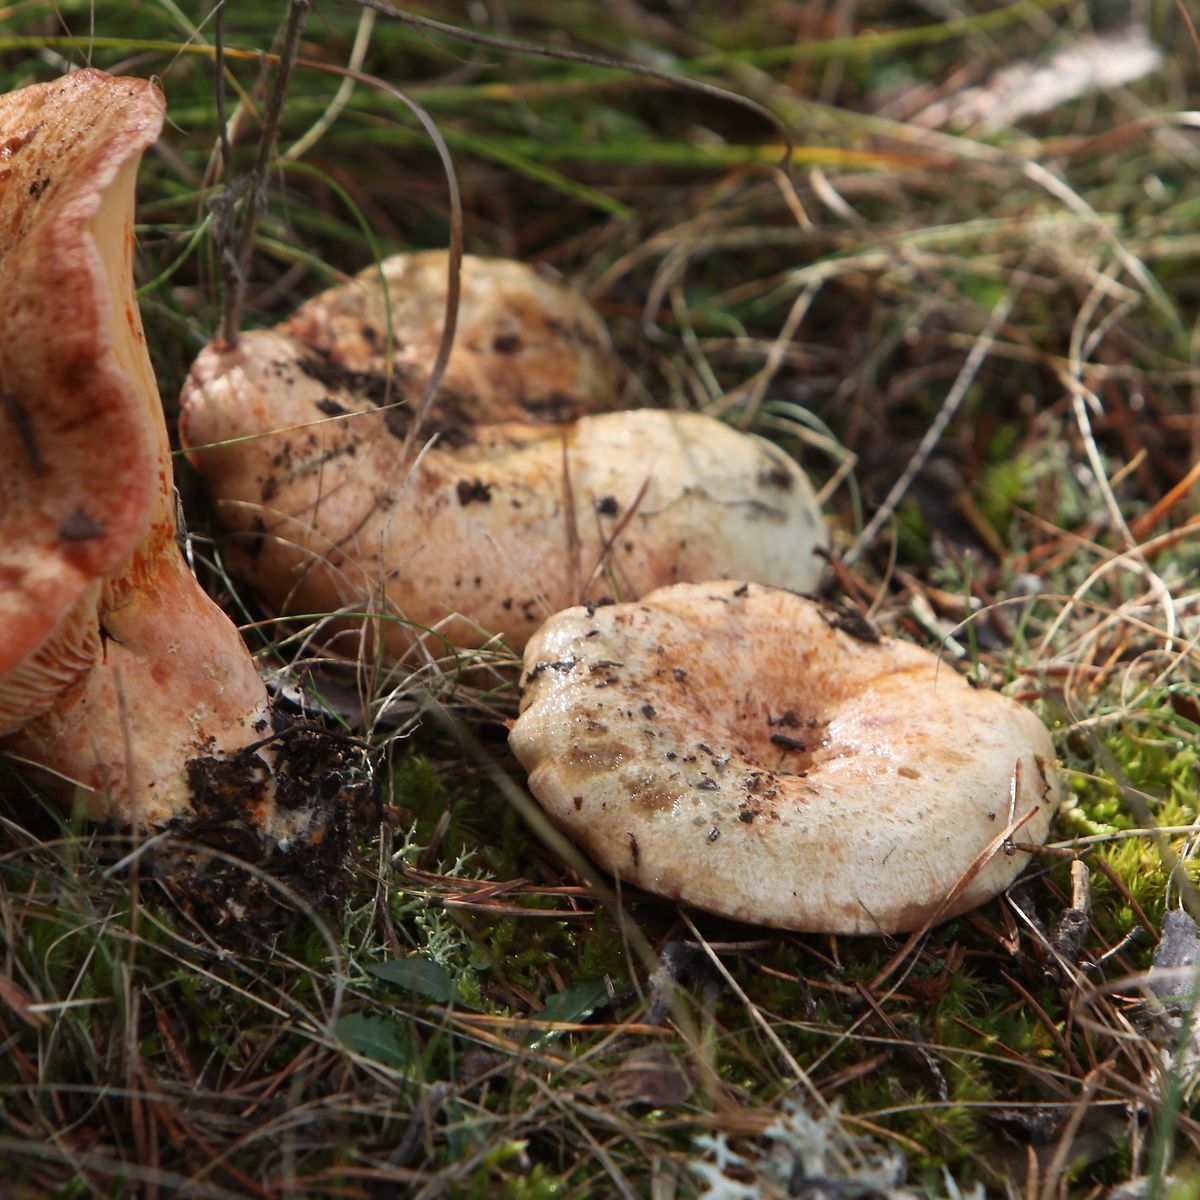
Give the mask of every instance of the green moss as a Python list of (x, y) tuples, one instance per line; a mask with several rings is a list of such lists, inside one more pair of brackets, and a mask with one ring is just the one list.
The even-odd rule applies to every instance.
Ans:
[(931, 560), (932, 528), (922, 512), (916, 499), (908, 498), (901, 503), (896, 514), (896, 532), (899, 554), (903, 561), (926, 566)]
[(1163, 1193), (1164, 1200), (1198, 1200), (1200, 1196), (1200, 1173), (1194, 1173), (1174, 1178), (1165, 1186)]
[[(976, 500), (982, 514), (1001, 537), (1007, 539), (1016, 506), (1029, 508), (1035, 501), (1034, 475), (1029, 460), (1021, 456), (1010, 458), (994, 445), (988, 449), (990, 461), (981, 473), (975, 489)], [(1010, 437), (995, 439), (1001, 443), (1012, 443), (1014, 431), (1009, 429)]]
[(576, 934), (575, 951), (578, 956), (578, 973), (585, 978), (611, 978), (619, 989), (628, 982), (628, 968), (629, 962), (626, 944), (619, 929), (611, 923), (605, 908), (597, 908), (593, 922), (589, 929)]
[(556, 1176), (541, 1163), (530, 1166), (526, 1151), (529, 1144), (525, 1141), (511, 1141), (499, 1145), (489, 1152), (466, 1180), (456, 1183), (449, 1194), (460, 1200), (492, 1200), (499, 1197), (505, 1200), (553, 1200), (565, 1194), (566, 1178)]

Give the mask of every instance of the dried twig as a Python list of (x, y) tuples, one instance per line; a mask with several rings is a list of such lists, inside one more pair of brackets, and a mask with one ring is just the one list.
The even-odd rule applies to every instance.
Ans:
[[(222, 256), (222, 269), (226, 284), (221, 337), (230, 348), (237, 345), (246, 284), (259, 216), (265, 207), (266, 180), (274, 159), (283, 107), (289, 88), (292, 71), (297, 59), (301, 34), (312, 0), (290, 0), (287, 20), (273, 88), (270, 93), (255, 165), (250, 175), (242, 210), (242, 218), (235, 249), (226, 248)], [(218, 106), (223, 109), (222, 40), (218, 37)], [(222, 150), (227, 166), (229, 150), (227, 142), (223, 141)], [(223, 139), (225, 127), (223, 119), (221, 125)]]
[(926, 432), (901, 476), (893, 486), (875, 514), (842, 559), (851, 565), (871, 544), (892, 515), (925, 465), (961, 405), (968, 389), (990, 351), (999, 328), (1006, 322), (1017, 297), (1032, 273), (1032, 264), (1028, 264), (1014, 274), (1012, 285), (993, 308), (985, 325), (947, 395), (937, 416)]

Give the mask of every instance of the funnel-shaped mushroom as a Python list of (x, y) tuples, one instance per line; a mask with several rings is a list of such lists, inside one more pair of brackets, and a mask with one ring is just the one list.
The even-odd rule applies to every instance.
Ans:
[[(780, 449), (703, 416), (655, 411), (603, 412), (614, 404), (614, 369), (601, 320), (584, 301), (516, 263), (466, 259), (455, 350), (426, 425), (413, 436), (410, 405), (424, 384), (440, 338), (446, 256), (425, 254), (386, 262), (387, 298), (375, 270), (308, 303), (283, 326), (242, 336), (234, 350), (212, 345), (198, 357), (185, 390), (181, 440), (215, 492), (221, 518), (236, 534), (227, 561), (276, 609), (292, 612), (385, 611), (380, 637), (390, 653), (399, 655), (431, 626), (458, 647), (476, 647), (495, 632), (520, 647), (548, 615), (568, 605), (603, 598), (633, 598), (673, 581), (743, 576), (803, 590), (816, 584), (827, 533), (811, 487), (801, 470)], [(389, 306), (396, 368), (384, 371)]]
[[(318, 841), (325, 866), (340, 871), (353, 798), (370, 787), (360, 756), (309, 730), (277, 733), (261, 679), (236, 630), (191, 575), (175, 541), (175, 503), (165, 422), (146, 349), (132, 279), (134, 182), (139, 159), (161, 129), (162, 95), (148, 82), (86, 70), (0, 98), (0, 617), (0, 732), (5, 750), (84, 790), (91, 816), (144, 827), (176, 823), (182, 834), (257, 857)], [(310, 794), (295, 785), (296, 775), (309, 775)]]
[(926, 651), (856, 628), (816, 601), (779, 590), (721, 581), (660, 589), (636, 604), (570, 609), (551, 618), (525, 649), (522, 709), (509, 741), (529, 775), (530, 789), (556, 823), (581, 843), (599, 865), (645, 889), (741, 920), (818, 932), (870, 934), (908, 931), (972, 908), (1003, 890), (1027, 863), (1028, 854), (1004, 846), (1004, 834), (1022, 821), (1017, 841), (1043, 842), (1059, 793), (1048, 731), (1032, 713), (997, 693), (975, 689)]

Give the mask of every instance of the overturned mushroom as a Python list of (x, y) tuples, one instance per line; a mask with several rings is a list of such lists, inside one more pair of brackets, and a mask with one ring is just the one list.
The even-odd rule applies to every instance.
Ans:
[(550, 619), (525, 649), (522, 712), (509, 737), (535, 795), (557, 824), (582, 844), (601, 866), (648, 890), (741, 920), (819, 932), (871, 934), (912, 930), (976, 906), (1006, 888), (1029, 860), (1003, 836), (1018, 826), (1020, 842), (1042, 842), (1059, 795), (1050, 736), (1036, 716), (999, 694), (976, 689), (924, 650), (879, 636), (815, 601), (781, 590), (727, 581), (662, 588), (637, 603), (567, 610)]
[[(89, 816), (143, 828), (168, 826), (185, 838), (259, 860), (309, 893), (330, 887), (343, 870), (353, 808), (373, 794), (362, 754), (314, 730), (276, 730), (264, 686), (238, 632), (191, 575), (175, 540), (175, 501), (166, 428), (145, 344), (132, 279), (134, 183), (139, 160), (162, 126), (163, 99), (152, 83), (84, 70), (0, 98), (0, 630), (0, 749), (45, 770), (47, 786), (85, 793)], [(199, 860), (211, 902), (233, 903), (234, 876)]]
[[(420, 255), (387, 261), (388, 301), (374, 271), (305, 305), (290, 322), (243, 336), (234, 350), (213, 345), (200, 354), (185, 388), (181, 431), (192, 460), (212, 485), (223, 522), (237, 533), (228, 562), (276, 609), (297, 613), (384, 611), (380, 639), (391, 654), (401, 654), (428, 628), (460, 647), (477, 647), (496, 632), (520, 647), (548, 615), (572, 603), (637, 596), (667, 582), (742, 576), (800, 589), (813, 587), (821, 568), (814, 551), (828, 540), (812, 489), (801, 470), (778, 448), (706, 417), (657, 411), (605, 412), (616, 400), (604, 326), (584, 302), (516, 264), (467, 259), (457, 345), (426, 424), (412, 436), (410, 403), (423, 386), (442, 326), (429, 320), (444, 298), (445, 256)], [(388, 302), (396, 366), (385, 371)]]

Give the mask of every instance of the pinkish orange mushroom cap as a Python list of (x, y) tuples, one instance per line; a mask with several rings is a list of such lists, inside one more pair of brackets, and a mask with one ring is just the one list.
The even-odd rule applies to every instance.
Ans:
[(97, 72), (80, 71), (52, 85), (29, 88), (0, 99), (0, 455), (0, 734), (11, 731), (53, 704), (58, 695), (88, 670), (99, 654), (98, 631), (90, 617), (102, 578), (128, 561), (149, 530), (159, 485), (155, 474), (164, 468), (145, 406), (130, 404), (129, 357), (119, 349), (141, 334), (136, 308), (117, 310), (109, 278), (129, 271), (133, 226), (114, 223), (115, 214), (130, 203), (137, 160), (159, 131), (163, 110), (162, 95), (145, 80), (110, 80)]
[[(672, 581), (742, 576), (802, 589), (816, 585), (828, 533), (812, 488), (801, 469), (779, 448), (702, 415), (651, 410), (614, 411), (616, 366), (600, 316), (580, 297), (518, 262), (466, 258), (458, 332), (441, 386), (419, 435), (413, 438), (411, 403), (424, 385), (441, 336), (447, 257), (438, 253), (398, 256), (315, 298), (276, 328), (244, 334), (233, 349), (213, 343), (198, 356), (184, 389), (180, 435), (191, 459), (212, 486), (221, 519), (232, 532), (226, 560), (276, 610), (304, 614), (380, 611), (379, 641), (397, 656), (434, 629), (427, 644), (476, 648), (498, 633), (519, 648), (549, 614), (581, 601), (633, 597)], [(394, 351), (390, 375), (384, 346), (390, 333)]]
[(786, 591), (727, 581), (662, 588), (631, 604), (567, 610), (552, 617), (526, 647), (521, 714), (509, 735), (513, 751), (529, 772), (529, 788), (555, 822), (582, 844), (600, 866), (646, 889), (740, 920), (816, 932), (869, 934), (909, 931), (973, 908), (1008, 887), (1030, 857), (1003, 845), (1005, 832), (1021, 822), (1016, 841), (1043, 842), (1059, 795), (1051, 737), (1035, 715), (1001, 694), (977, 689), (926, 651), (898, 641), (847, 632), (837, 614), (813, 600)]
[[(161, 405), (146, 348), (132, 280), (134, 183), (139, 160), (160, 130), (165, 103), (152, 83), (86, 70), (0, 98), (0, 634), (0, 748), (85, 793), (91, 816), (144, 827), (165, 825), (257, 859), (306, 841), (323, 842), (327, 866), (347, 844), (348, 803), (370, 783), (354, 753), (314, 745), (323, 735), (277, 736), (264, 685), (237, 631), (192, 576), (177, 545), (170, 451)], [(305, 787), (325, 794), (311, 802), (297, 782), (296, 754), (304, 760)]]

